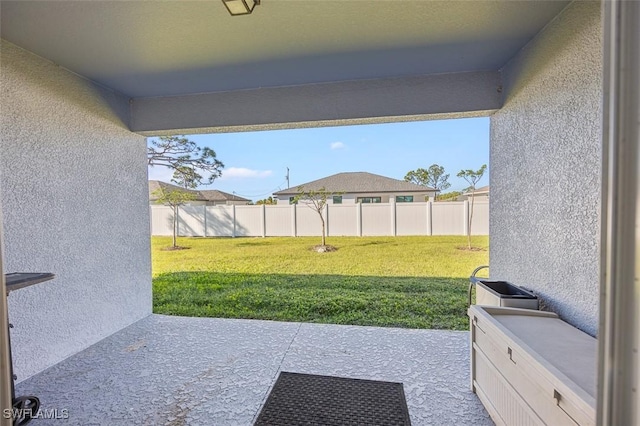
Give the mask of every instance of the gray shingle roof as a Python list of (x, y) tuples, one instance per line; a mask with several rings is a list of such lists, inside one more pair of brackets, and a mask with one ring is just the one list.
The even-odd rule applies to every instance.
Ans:
[(172, 191), (177, 190), (187, 192), (193, 192), (195, 191), (190, 191), (172, 184), (167, 183), (155, 180), (149, 180), (149, 197), (150, 201), (154, 201), (158, 199), (156, 192), (161, 189), (168, 191)]
[(434, 191), (433, 188), (418, 185), (408, 182), (366, 172), (345, 172), (340, 173), (292, 187), (274, 193), (274, 195), (286, 195), (298, 193), (298, 186), (302, 186), (306, 190), (318, 190), (323, 187), (328, 191), (333, 192), (356, 193), (404, 192), (408, 193), (413, 192), (421, 192)]
[(251, 200), (221, 191), (217, 190), (200, 190), (198, 191), (205, 200), (210, 201), (244, 201), (249, 202)]
[(195, 194), (196, 197), (194, 201), (237, 201), (250, 202), (251, 200), (221, 191), (217, 190), (193, 190), (185, 189), (175, 185), (155, 180), (149, 180), (149, 201), (156, 201), (158, 197), (153, 194), (160, 189), (171, 191), (177, 190)]

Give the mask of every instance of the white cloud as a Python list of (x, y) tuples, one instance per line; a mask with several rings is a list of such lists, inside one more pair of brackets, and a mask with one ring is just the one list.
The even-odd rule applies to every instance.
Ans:
[(347, 147), (346, 146), (343, 142), (341, 142), (337, 141), (339, 142), (334, 142), (330, 144), (330, 148), (333, 150), (343, 149)]
[(173, 176), (173, 170), (167, 167), (160, 166), (148, 167), (148, 180), (156, 180), (165, 182), (170, 183)]
[(239, 167), (231, 167), (223, 170), (221, 179), (240, 178), (264, 178), (268, 177), (272, 175), (272, 170), (255, 170), (247, 168)]

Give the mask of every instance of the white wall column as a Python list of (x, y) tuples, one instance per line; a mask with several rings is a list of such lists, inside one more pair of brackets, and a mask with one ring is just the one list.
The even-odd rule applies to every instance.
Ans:
[(428, 237), (433, 235), (433, 230), (432, 223), (433, 225), (432, 216), (433, 218), (432, 211), (433, 201), (428, 201), (426, 207), (426, 215), (427, 233)]
[(263, 204), (261, 206), (261, 229), (262, 237), (265, 238), (266, 236), (266, 206), (267, 205)]
[[(557, 313), (567, 322), (591, 335), (596, 335), (598, 328), (598, 300), (600, 220), (602, 130), (602, 3), (593, 1), (573, 1), (502, 68), (504, 106), (491, 116), (490, 155), (490, 250), (491, 275), (534, 290), (545, 302), (546, 309)], [(527, 238), (527, 245), (522, 244), (522, 238)]]
[[(3, 410), (12, 408), (11, 391), (11, 381), (12, 381), (10, 365), (11, 364), (8, 332), (8, 311), (6, 285), (4, 276), (3, 257), (4, 254), (2, 242), (2, 215), (0, 210), (0, 413), (5, 412)], [(13, 422), (10, 419), (0, 415), (0, 426), (11, 426)]]
[[(6, 247), (3, 262), (7, 271), (50, 271), (56, 275), (55, 284), (41, 285), (13, 293), (8, 302), (12, 322), (17, 326), (11, 331), (14, 374), (23, 380), (75, 354), (152, 313), (151, 258), (150, 254), (147, 149), (145, 138), (129, 131), (126, 119), (130, 110), (129, 99), (16, 46), (2, 39), (0, 52), (2, 67), (2, 123), (0, 129), (0, 179), (3, 189), (0, 194), (4, 217), (3, 236)], [(31, 188), (47, 188), (25, 197), (22, 191)], [(37, 150), (27, 148), (37, 143)], [(93, 189), (87, 192), (88, 181)], [(34, 306), (48, 307), (34, 310)]]
[(604, 2), (604, 68), (603, 181), (602, 242), (599, 337), (598, 418), (598, 425), (640, 425), (640, 361), (638, 352), (640, 343), (640, 269), (638, 260), (640, 237), (640, 184), (640, 90), (640, 2), (613, 0)]

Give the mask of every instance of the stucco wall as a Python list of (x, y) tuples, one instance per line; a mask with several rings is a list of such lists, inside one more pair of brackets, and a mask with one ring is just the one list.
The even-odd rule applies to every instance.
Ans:
[(1, 198), (4, 221), (5, 272), (26, 271), (54, 272), (55, 280), (12, 292), (9, 298), (10, 319), (14, 326), (12, 338), (15, 371), (20, 381), (83, 349), (118, 330), (151, 313), (150, 261), (146, 145), (144, 138), (125, 129), (129, 106), (127, 99), (98, 87), (42, 59), (3, 41), (1, 47), (1, 98), (0, 164)]
[(503, 79), (505, 102), (503, 108), (491, 117), (491, 195), (490, 244), (491, 276), (533, 289), (541, 297), (546, 309), (559, 313), (563, 319), (593, 335), (597, 333), (599, 286), (599, 231), (602, 94), (602, 70), (600, 4), (596, 2), (573, 2), (503, 69)]

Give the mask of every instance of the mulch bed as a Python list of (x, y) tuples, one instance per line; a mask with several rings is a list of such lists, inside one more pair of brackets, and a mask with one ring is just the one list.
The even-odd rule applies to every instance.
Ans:
[(309, 249), (311, 250), (320, 253), (330, 252), (334, 252), (338, 250), (338, 248), (334, 246), (330, 245), (316, 245)]

